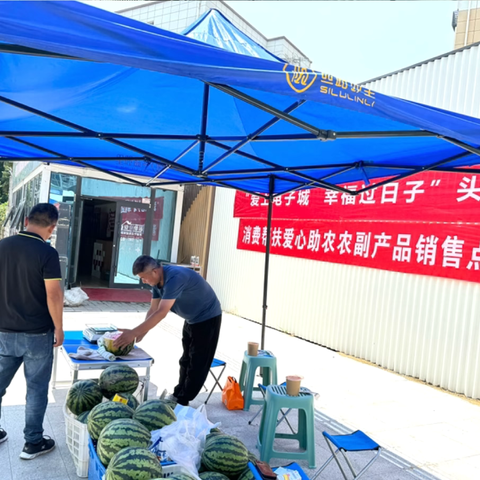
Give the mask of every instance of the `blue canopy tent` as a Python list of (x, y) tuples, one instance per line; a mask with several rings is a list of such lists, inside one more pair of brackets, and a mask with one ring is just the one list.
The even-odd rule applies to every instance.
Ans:
[[(261, 195), (269, 199), (268, 234), (269, 238), (273, 197), (297, 189), (320, 187), (357, 195), (366, 190), (427, 170), (479, 173), (477, 168), (480, 140), (480, 120), (380, 94), (326, 74), (287, 64), (260, 48), (225, 49), (76, 2), (41, 1), (37, 2), (7, 1), (0, 4), (0, 161), (41, 161), (98, 170), (124, 181), (156, 187), (171, 184), (195, 184), (223, 186)], [(264, 341), (269, 253), (270, 241), (266, 243), (262, 346)], [(344, 184), (361, 180), (366, 186), (352, 193)], [(207, 21), (203, 25), (205, 41), (212, 37)]]

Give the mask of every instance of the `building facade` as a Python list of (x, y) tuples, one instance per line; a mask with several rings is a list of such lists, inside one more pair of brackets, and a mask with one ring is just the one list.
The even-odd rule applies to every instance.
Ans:
[[(214, 189), (206, 189), (201, 195), (192, 187), (185, 187), (188, 192), (186, 205), (183, 205), (184, 186), (170, 186), (164, 189), (140, 187), (124, 183), (94, 170), (30, 162), (16, 162), (13, 170), (5, 235), (15, 234), (23, 227), (25, 216), (37, 202), (51, 202), (58, 206), (60, 214), (58, 226), (51, 243), (59, 250), (65, 284), (89, 287), (138, 287), (139, 282), (131, 273), (131, 266), (137, 255), (146, 254), (160, 260), (189, 264), (190, 255), (199, 255), (202, 269), (206, 271), (210, 230), (209, 221), (199, 223), (199, 218), (210, 219), (213, 208)], [(310, 67), (310, 60), (285, 37), (268, 39), (223, 1), (211, 0), (194, 2), (162, 1), (153, 2), (117, 12), (123, 15), (179, 34), (213, 8), (217, 10), (241, 31), (252, 38), (262, 47), (288, 62), (304, 67)], [(192, 205), (196, 198), (200, 205)], [(208, 207), (211, 212), (203, 212)], [(195, 32), (189, 34), (194, 38)]]
[(480, 3), (477, 1), (458, 1), (457, 10), (453, 13), (452, 26), (455, 32), (454, 44), (454, 48), (457, 49), (480, 41)]
[(54, 204), (59, 208), (59, 222), (50, 242), (59, 253), (65, 285), (74, 285), (86, 287), (137, 287), (139, 283), (130, 270), (134, 261), (140, 254), (148, 254), (160, 260), (176, 262), (178, 249), (183, 192), (183, 187), (176, 186), (160, 189), (137, 186), (119, 182), (104, 174), (98, 174), (73, 168), (70, 172), (63, 171), (61, 167), (54, 165), (47, 166), (37, 162), (18, 162), (14, 164), (7, 222), (7, 235), (15, 234), (23, 228), (25, 217), (33, 206), (41, 201)]
[[(388, 369), (473, 398), (480, 398), (480, 283), (403, 273), (275, 255), (271, 255), (267, 306), (267, 325), (324, 346), (371, 362)], [(480, 44), (476, 43), (363, 83), (365, 87), (378, 92), (480, 118), (480, 96), (478, 85), (480, 70)], [(208, 279), (217, 292), (224, 310), (261, 323), (264, 262), (265, 254), (237, 249), (239, 219), (233, 217), (235, 192), (217, 188), (213, 221)], [(270, 348), (267, 330), (265, 348)]]
[(240, 30), (260, 45), (275, 55), (292, 64), (307, 68), (311, 67), (311, 60), (303, 53), (287, 38), (283, 36), (269, 39), (238, 14), (235, 10), (223, 1), (219, 0), (213, 0), (189, 2), (167, 1), (152, 2), (148, 4), (118, 11), (122, 15), (151, 24), (157, 27), (177, 33), (181, 33), (205, 13), (212, 9), (218, 10)]

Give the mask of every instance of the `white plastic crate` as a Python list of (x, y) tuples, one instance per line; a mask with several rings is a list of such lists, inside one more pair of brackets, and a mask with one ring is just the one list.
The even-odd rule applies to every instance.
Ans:
[(89, 463), (88, 434), (87, 425), (79, 422), (71, 412), (69, 412), (65, 403), (64, 408), (64, 413), (66, 432), (66, 442), (73, 459), (76, 469), (77, 476), (79, 477), (88, 478), (88, 473)]

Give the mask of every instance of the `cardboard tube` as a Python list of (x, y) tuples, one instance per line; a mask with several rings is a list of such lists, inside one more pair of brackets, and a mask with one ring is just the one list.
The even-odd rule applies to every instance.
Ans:
[(257, 356), (259, 344), (255, 342), (248, 342), (248, 355), (251, 356)]
[(298, 396), (299, 394), (300, 389), (301, 381), (303, 377), (295, 375), (291, 375), (293, 376), (287, 376), (286, 379), (286, 386), (287, 394), (291, 396)]

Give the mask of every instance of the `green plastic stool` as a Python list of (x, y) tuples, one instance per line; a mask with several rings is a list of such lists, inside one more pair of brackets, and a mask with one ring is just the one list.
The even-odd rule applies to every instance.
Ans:
[(243, 393), (244, 401), (244, 410), (248, 411), (251, 405), (264, 405), (264, 399), (253, 399), (253, 391), (260, 391), (260, 388), (253, 386), (256, 384), (255, 379), (256, 370), (261, 367), (262, 371), (263, 385), (277, 384), (277, 372), (276, 357), (270, 352), (260, 350), (257, 356), (249, 356), (245, 350), (239, 381), (240, 388)]
[[(310, 468), (316, 468), (315, 461), (315, 439), (314, 408), (314, 395), (301, 390), (298, 396), (289, 396), (286, 391), (286, 387), (278, 385), (269, 385), (266, 391), (265, 404), (262, 415), (257, 443), (257, 447), (260, 453), (260, 460), (268, 463), (272, 457), (297, 460), (307, 460)], [(298, 409), (298, 432), (294, 434), (276, 433), (277, 421), (279, 411), (284, 408), (291, 409)], [(305, 450), (300, 452), (288, 452), (278, 451), (274, 449), (274, 442), (275, 438), (298, 440), (300, 449)]]

